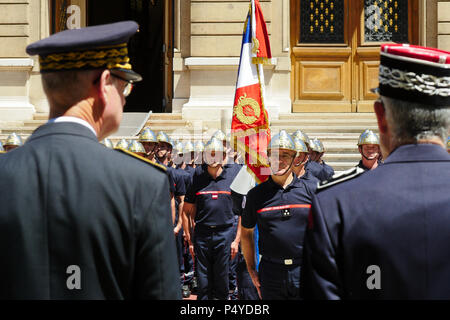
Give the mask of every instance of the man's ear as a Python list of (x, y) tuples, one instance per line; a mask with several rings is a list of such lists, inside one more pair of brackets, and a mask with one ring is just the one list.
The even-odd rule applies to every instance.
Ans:
[(376, 116), (380, 134), (384, 134), (387, 133), (388, 130), (386, 118), (385, 108), (382, 102), (378, 100), (374, 102), (374, 109)]
[(111, 80), (111, 75), (109, 70), (105, 70), (101, 73), (100, 77), (98, 90), (99, 98), (103, 106), (107, 106), (108, 95), (109, 85), (111, 84), (112, 78)]

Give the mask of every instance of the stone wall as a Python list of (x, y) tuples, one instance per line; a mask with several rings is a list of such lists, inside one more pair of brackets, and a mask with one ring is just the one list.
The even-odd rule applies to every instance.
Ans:
[(437, 7), (437, 45), (439, 49), (450, 51), (450, 1), (442, 1), (442, 0), (438, 2)]
[(40, 82), (40, 77), (38, 73), (38, 63), (36, 58), (30, 58), (26, 53), (25, 49), (28, 44), (48, 35), (48, 0), (0, 0), (0, 42), (0, 121), (22, 120), (31, 119), (35, 111), (47, 111), (47, 103)]

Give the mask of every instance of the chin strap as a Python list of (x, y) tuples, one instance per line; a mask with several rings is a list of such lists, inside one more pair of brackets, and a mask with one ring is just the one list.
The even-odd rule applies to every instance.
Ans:
[(282, 176), (289, 172), (292, 166), (295, 159), (295, 156), (294, 156), (289, 166), (283, 174), (277, 174), (273, 172), (272, 167), (271, 170), (272, 174), (276, 176)]

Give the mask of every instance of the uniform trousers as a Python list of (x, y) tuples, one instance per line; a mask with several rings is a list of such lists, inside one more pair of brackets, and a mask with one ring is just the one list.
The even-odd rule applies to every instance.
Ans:
[(259, 278), (261, 286), (261, 295), (263, 300), (300, 300), (300, 282), (301, 264), (297, 263), (290, 265), (269, 261), (263, 257), (259, 266)]
[(196, 259), (196, 268), (198, 280), (198, 285), (197, 300), (203, 300), (214, 299), (227, 300), (229, 292), (229, 269), (231, 253), (231, 245), (233, 233), (233, 228), (232, 224), (224, 226), (220, 226), (213, 228), (196, 224), (194, 234), (194, 248)]

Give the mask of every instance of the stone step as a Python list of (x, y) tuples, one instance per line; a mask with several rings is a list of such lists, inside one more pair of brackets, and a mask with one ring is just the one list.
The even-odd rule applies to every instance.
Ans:
[(270, 126), (275, 126), (279, 127), (288, 126), (296, 126), (300, 128), (304, 126), (310, 125), (333, 126), (351, 125), (368, 126), (376, 126), (378, 122), (374, 119), (351, 119), (339, 118), (335, 119), (329, 118), (325, 119), (313, 118), (303, 118), (299, 119), (294, 119), (274, 120), (270, 122)]
[(189, 126), (188, 122), (183, 120), (164, 119), (160, 119), (154, 120), (155, 119), (150, 119), (146, 122), (145, 127), (147, 127), (147, 126), (151, 128), (156, 127), (182, 127), (187, 127)]
[(180, 113), (152, 113), (149, 118), (149, 120), (182, 120), (182, 114)]
[[(378, 125), (365, 125), (367, 126), (361, 125), (335, 125), (331, 126), (321, 125), (302, 125), (301, 128), (302, 131), (309, 135), (329, 133), (354, 133), (361, 134), (364, 130), (369, 129), (375, 132), (378, 132)], [(271, 130), (276, 132), (282, 129), (286, 130), (288, 133), (292, 133), (300, 128), (298, 125), (288, 125), (284, 126), (271, 126)]]
[(293, 113), (289, 114), (279, 114), (279, 120), (308, 118), (311, 119), (325, 119), (329, 118), (334, 119), (372, 119), (376, 119), (375, 113)]
[(356, 166), (358, 164), (359, 160), (357, 161), (340, 162), (334, 161), (326, 161), (326, 164), (330, 166), (335, 170), (333, 171), (344, 171)]
[(49, 120), (26, 120), (28, 121), (24, 121), (23, 124), (24, 127), (31, 127), (36, 128), (46, 123)]
[(328, 162), (328, 161), (337, 162), (349, 162), (354, 161), (358, 162), (361, 158), (361, 155), (358, 153), (331, 153), (325, 152), (324, 156), (323, 154), (323, 159)]
[(0, 133), (6, 135), (8, 135), (12, 133), (16, 133), (21, 135), (24, 134), (29, 134), (33, 133), (36, 128), (34, 127), (26, 127), (22, 126), (18, 127), (12, 127), (7, 126), (9, 127), (1, 127)]
[(48, 120), (49, 114), (47, 113), (36, 113), (33, 115), (33, 119), (36, 120)]

